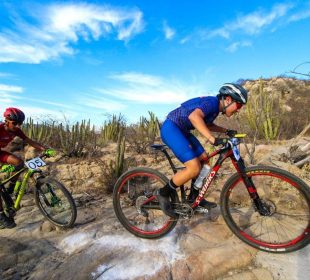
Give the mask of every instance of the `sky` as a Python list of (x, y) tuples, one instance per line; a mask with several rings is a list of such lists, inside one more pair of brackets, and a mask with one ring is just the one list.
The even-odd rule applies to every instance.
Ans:
[[(301, 63), (309, 61), (310, 31), (310, 0), (278, 1), (268, 0), (224, 0), (220, 1), (204, 0), (178, 0), (46, 1), (0, 0), (0, 113), (7, 107), (17, 107), (36, 120), (41, 121), (52, 119), (59, 121), (65, 120), (71, 122), (87, 119), (99, 126), (111, 115), (122, 113), (129, 123), (137, 122), (140, 116), (148, 116), (148, 111), (153, 111), (162, 121), (167, 113), (184, 101), (197, 96), (216, 95), (221, 85), (227, 82), (234, 82), (240, 79), (257, 79), (261, 77), (272, 77), (285, 74)], [(305, 64), (296, 70), (309, 72), (309, 64)]]

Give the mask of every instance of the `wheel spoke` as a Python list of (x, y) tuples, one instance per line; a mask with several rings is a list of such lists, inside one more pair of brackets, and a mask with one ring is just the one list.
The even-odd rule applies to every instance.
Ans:
[(274, 170), (272, 167), (270, 172), (264, 171), (260, 173), (259, 171), (250, 173), (250, 177), (254, 184), (261, 201), (265, 207), (269, 209), (269, 213), (264, 216), (255, 211), (247, 190), (242, 181), (237, 178), (232, 185), (228, 185), (225, 189), (226, 193), (222, 195), (223, 202), (222, 203), (224, 210), (228, 215), (224, 216), (226, 221), (234, 232), (241, 238), (253, 246), (261, 249), (264, 248), (273, 248), (286, 249), (295, 246), (295, 244), (302, 241), (304, 246), (310, 242), (309, 237), (306, 233), (309, 229), (310, 221), (310, 201), (308, 189), (305, 186), (305, 191), (302, 191), (301, 182), (295, 183), (293, 175), (282, 174), (283, 171)]
[(115, 188), (113, 197), (116, 214), (120, 221), (125, 227), (127, 230), (136, 235), (147, 238), (155, 238), (168, 232), (175, 226), (176, 222), (171, 221), (169, 217), (165, 215), (159, 207), (157, 199), (153, 195), (156, 189), (163, 187), (167, 183), (165, 177), (159, 173), (153, 170), (140, 168), (140, 169), (130, 171), (123, 175), (123, 179), (119, 181)]
[(65, 188), (62, 184), (55, 180), (46, 178), (36, 191), (36, 198), (37, 204), (43, 215), (49, 220), (53, 223), (58, 226), (65, 227), (70, 227), (74, 224), (76, 217), (76, 207), (73, 199), (69, 192)]

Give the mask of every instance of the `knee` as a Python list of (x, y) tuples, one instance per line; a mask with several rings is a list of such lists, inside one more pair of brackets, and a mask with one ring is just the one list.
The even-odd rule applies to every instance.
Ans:
[(22, 160), (16, 165), (15, 166), (15, 171), (17, 171), (21, 170), (24, 166), (24, 162)]
[(188, 167), (187, 170), (189, 174), (190, 178), (194, 178), (198, 176), (200, 172), (201, 168), (201, 167), (198, 163), (197, 165), (193, 165)]
[(23, 166), (23, 160), (16, 156), (12, 154), (10, 154), (7, 159), (6, 162), (8, 164), (14, 165), (15, 167), (16, 168), (21, 165)]

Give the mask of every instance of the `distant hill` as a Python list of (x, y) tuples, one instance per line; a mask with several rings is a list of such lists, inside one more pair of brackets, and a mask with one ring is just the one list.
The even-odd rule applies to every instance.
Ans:
[[(277, 77), (267, 79), (262, 79), (265, 91), (269, 93), (271, 98), (277, 98), (283, 111), (280, 118), (281, 122), (281, 130), (280, 134), (281, 138), (290, 138), (302, 131), (304, 127), (310, 123), (310, 80), (301, 80), (293, 78)], [(244, 87), (248, 90), (250, 94), (256, 92), (259, 86), (259, 80), (249, 80), (244, 82)]]
[[(290, 78), (274, 77), (276, 78), (264, 79), (261, 80), (264, 82), (264, 90), (273, 94), (280, 98), (281, 102), (284, 106), (287, 111), (294, 111), (302, 109), (309, 114), (305, 114), (305, 117), (310, 117), (310, 79), (309, 81)], [(244, 82), (244, 86), (250, 93), (259, 87), (259, 80), (249, 80)]]
[[(275, 106), (281, 108), (279, 115), (280, 122), (279, 139), (289, 139), (294, 137), (300, 133), (310, 122), (310, 80), (301, 80), (293, 78), (283, 77), (275, 77), (267, 79), (247, 80), (242, 79), (238, 80), (249, 92), (249, 99), (259, 93), (260, 80), (262, 81), (264, 90), (270, 98), (276, 99)], [(247, 119), (246, 120), (245, 108), (239, 114), (238, 119), (228, 120), (224, 118), (220, 118), (218, 122), (219, 124), (228, 126), (240, 129), (238, 122), (244, 122), (243, 129), (246, 125)], [(252, 133), (249, 129), (246, 133)]]

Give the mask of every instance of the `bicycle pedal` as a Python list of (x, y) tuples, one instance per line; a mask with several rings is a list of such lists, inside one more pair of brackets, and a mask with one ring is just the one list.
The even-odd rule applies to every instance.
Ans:
[(196, 210), (195, 208), (195, 213), (205, 214), (209, 213), (209, 210), (206, 208), (199, 206), (197, 206)]

